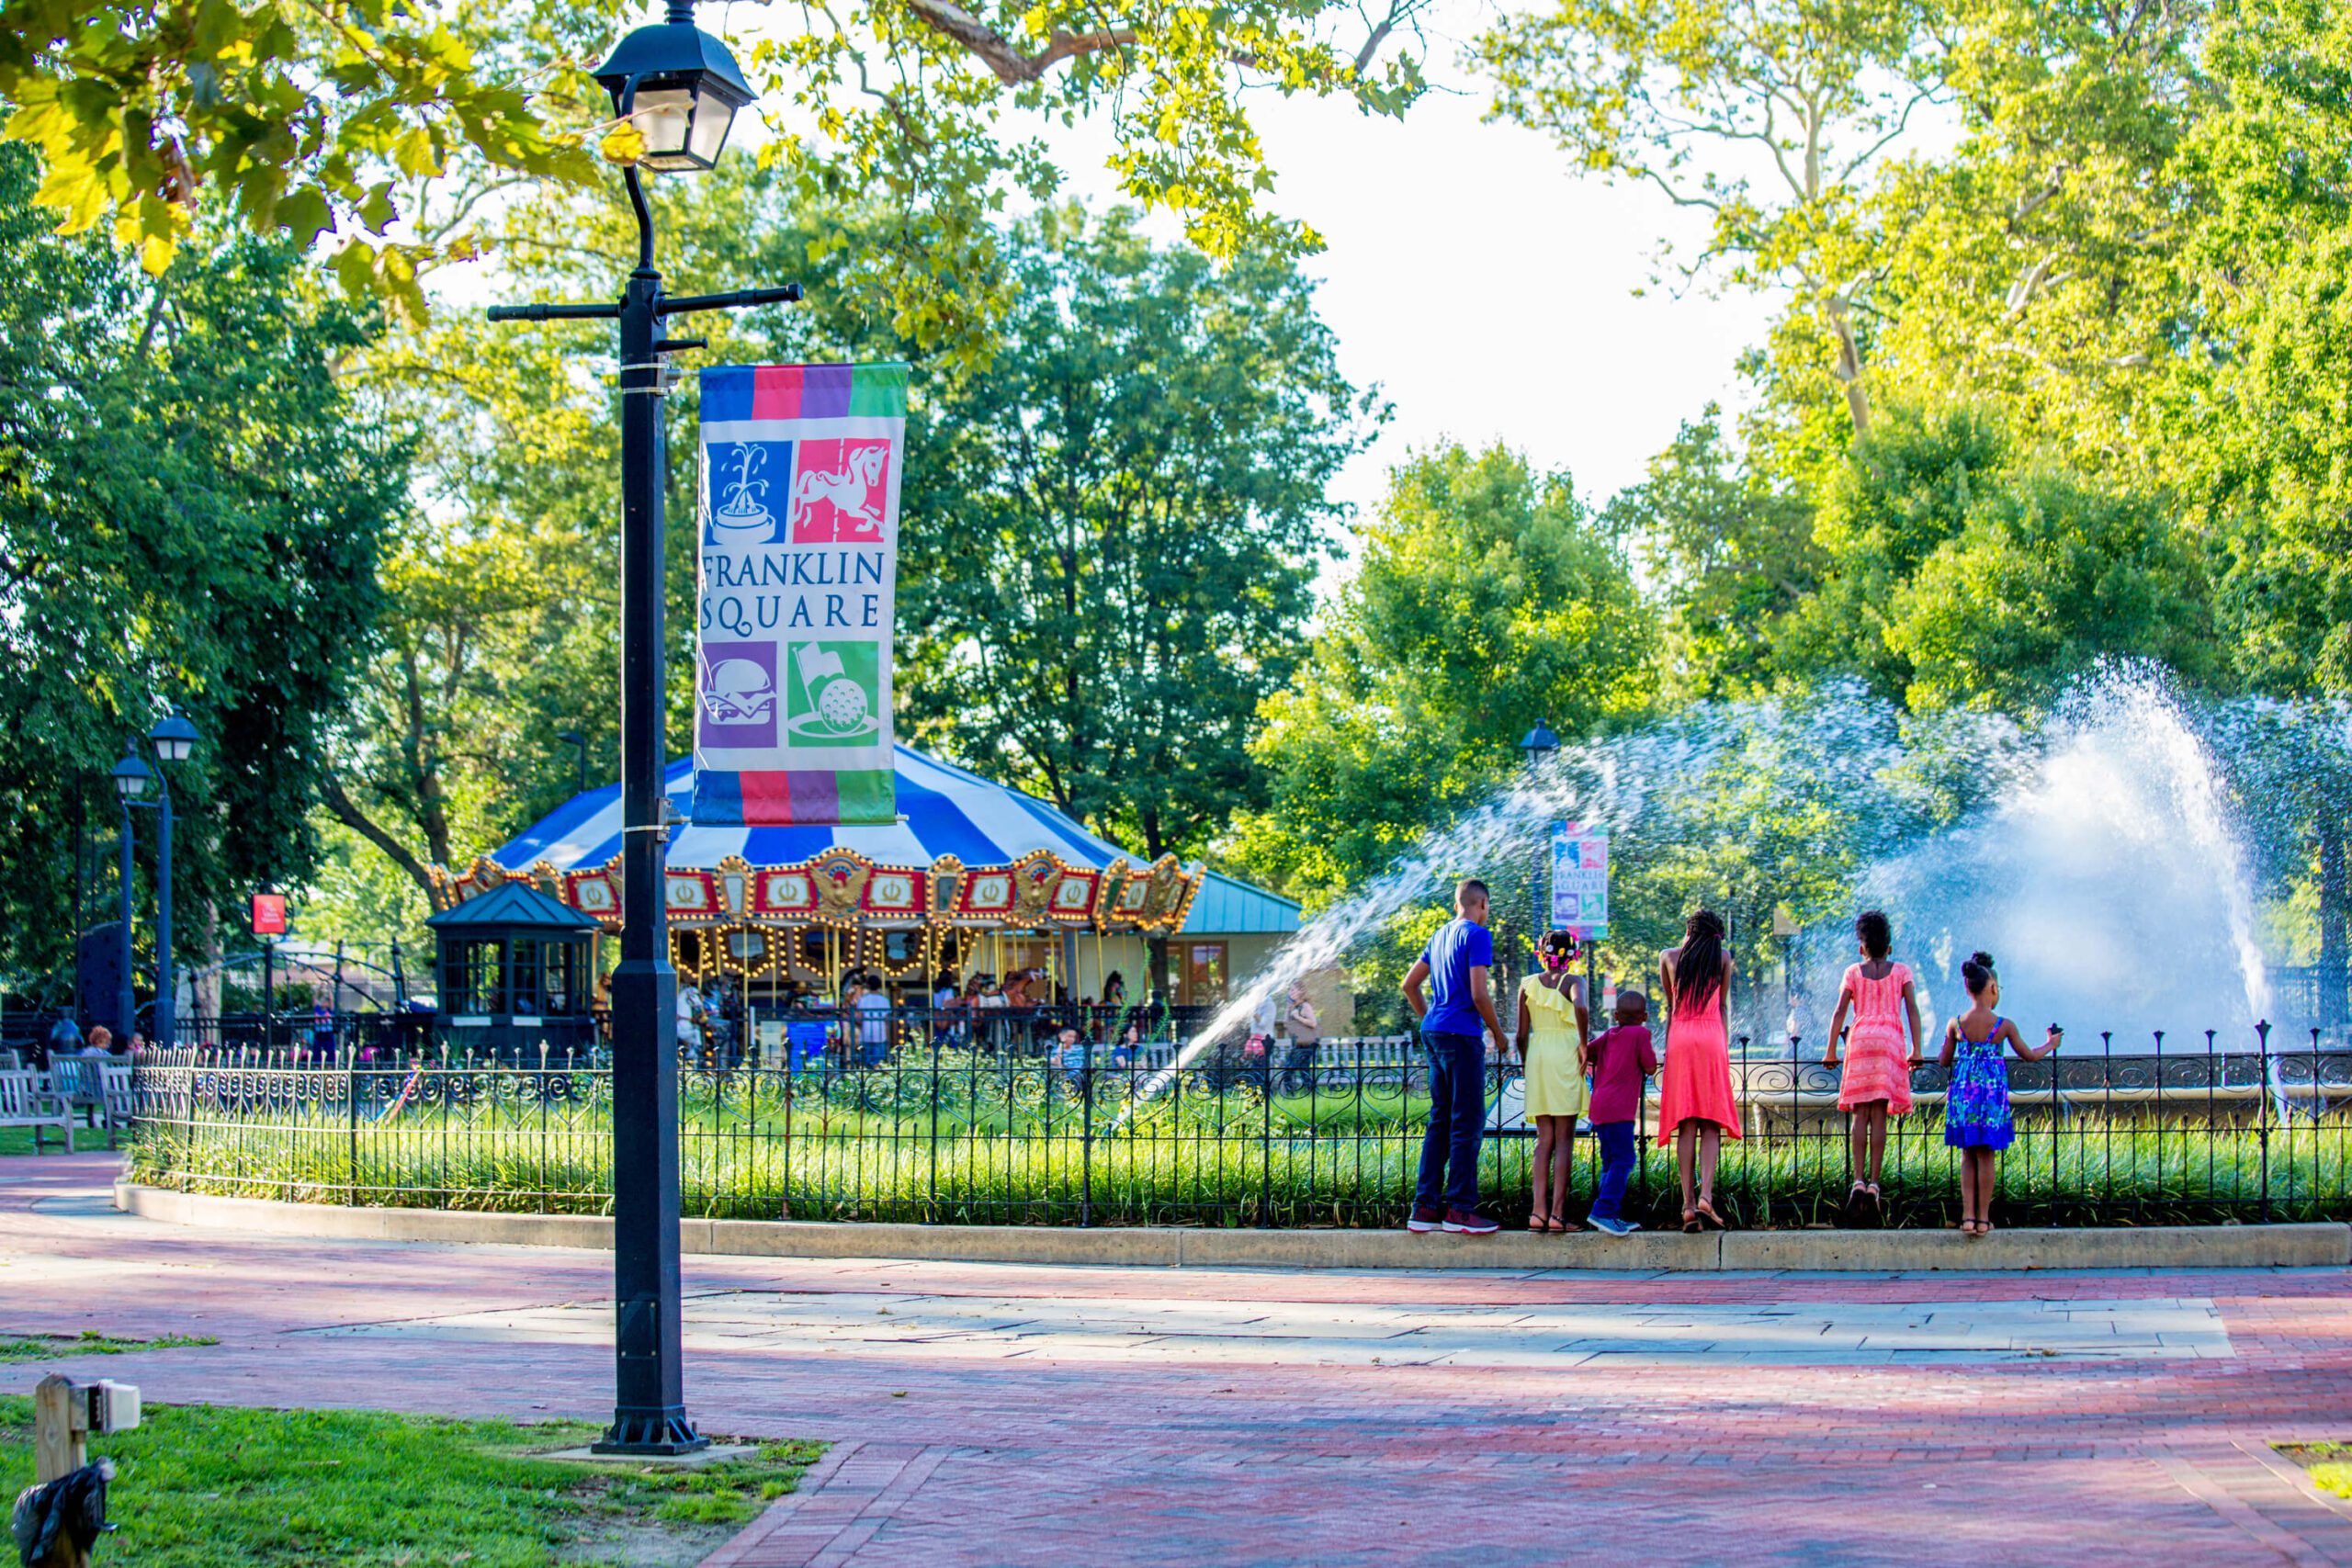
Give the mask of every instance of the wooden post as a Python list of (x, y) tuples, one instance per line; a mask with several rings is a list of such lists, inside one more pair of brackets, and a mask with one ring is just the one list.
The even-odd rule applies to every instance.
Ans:
[(36, 1483), (50, 1483), (83, 1467), (86, 1462), (87, 1402), (73, 1381), (52, 1373), (39, 1382), (34, 1393), (36, 1459)]

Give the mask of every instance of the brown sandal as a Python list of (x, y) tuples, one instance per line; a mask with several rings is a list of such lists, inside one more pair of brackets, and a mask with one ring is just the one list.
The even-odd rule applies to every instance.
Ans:
[(1554, 1215), (1549, 1227), (1550, 1234), (1563, 1234), (1580, 1231), (1586, 1228), (1580, 1223), (1566, 1219), (1558, 1215)]
[(1697, 1213), (1702, 1223), (1708, 1228), (1719, 1231), (1727, 1229), (1726, 1224), (1710, 1203), (1702, 1201), (1697, 1207)]
[(1687, 1235), (1697, 1235), (1702, 1233), (1702, 1228), (1697, 1209), (1687, 1208), (1682, 1211), (1682, 1232)]
[(1539, 1213), (1532, 1213), (1528, 1226), (1530, 1232), (1535, 1234), (1544, 1234), (1547, 1232), (1551, 1223), (1549, 1216)]

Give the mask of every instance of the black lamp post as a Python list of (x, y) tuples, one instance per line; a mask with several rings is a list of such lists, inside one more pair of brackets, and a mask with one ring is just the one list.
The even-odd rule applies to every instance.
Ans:
[[(126, 1043), (136, 1023), (131, 976), (131, 893), (132, 856), (131, 807), (151, 806), (158, 811), (156, 941), (157, 1006), (153, 1043), (158, 1049), (170, 1050), (175, 1043), (175, 996), (173, 963), (173, 806), (167, 775), (168, 765), (187, 761), (200, 737), (193, 725), (177, 707), (151, 729), (146, 737), (160, 765), (152, 771), (140, 755), (135, 741), (110, 773), (122, 807), (120, 942), (121, 974), (118, 1007)], [(150, 778), (158, 785), (158, 798), (151, 803), (143, 798)]]
[(1538, 769), (1561, 749), (1561, 743), (1557, 736), (1549, 728), (1547, 721), (1540, 719), (1518, 745), (1531, 771)]
[(121, 809), (119, 842), (118, 949), (119, 967), (115, 1025), (127, 1043), (136, 1016), (132, 970), (133, 856), (133, 807), (143, 803), (141, 799), (153, 774), (133, 747), (110, 772)]
[(623, 176), (639, 227), (638, 262), (617, 303), (494, 306), (490, 321), (611, 319), (618, 323), (622, 439), (621, 623), (622, 667), (620, 751), (623, 814), (623, 931), (613, 986), (613, 1166), (616, 1320), (616, 1412), (597, 1452), (675, 1455), (705, 1447), (683, 1404), (676, 1064), (672, 1043), (676, 977), (669, 961), (665, 900), (663, 577), (664, 354), (705, 345), (700, 340), (661, 337), (662, 318), (679, 313), (797, 300), (798, 285), (703, 296), (665, 298), (653, 260), (653, 229), (639, 171), (686, 172), (712, 167), (737, 111), (754, 97), (725, 44), (695, 27), (693, 0), (669, 0), (664, 22), (630, 32), (596, 73), (618, 116), (629, 119), (642, 140), (642, 152)]
[(158, 760), (159, 817), (156, 940), (159, 1005), (155, 1024), (155, 1045), (160, 1051), (175, 1048), (176, 1033), (176, 990), (175, 981), (173, 937), (173, 804), (167, 778), (169, 765), (187, 760), (200, 736), (192, 724), (177, 707), (148, 732)]

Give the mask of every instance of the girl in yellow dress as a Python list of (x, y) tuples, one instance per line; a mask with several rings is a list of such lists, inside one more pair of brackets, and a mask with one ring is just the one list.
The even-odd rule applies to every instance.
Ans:
[(1566, 931), (1548, 932), (1538, 944), (1537, 955), (1544, 973), (1521, 979), (1515, 1044), (1524, 1065), (1525, 1112), (1537, 1128), (1533, 1156), (1531, 1231), (1558, 1234), (1583, 1228), (1564, 1215), (1569, 1197), (1576, 1124), (1587, 1105), (1587, 1008), (1580, 981), (1571, 972), (1577, 944)]

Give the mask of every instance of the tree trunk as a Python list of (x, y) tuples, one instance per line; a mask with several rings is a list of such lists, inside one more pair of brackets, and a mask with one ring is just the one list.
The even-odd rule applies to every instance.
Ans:
[(2347, 980), (2347, 916), (2352, 916), (2352, 886), (2347, 886), (2347, 858), (2344, 822), (2324, 813), (2318, 829), (2319, 864), (2319, 1023), (2332, 1028), (2346, 1021)]
[(1832, 373), (1844, 390), (1854, 432), (1857, 436), (1866, 434), (1871, 418), (1868, 394), (1863, 386), (1861, 356), (1847, 299), (1841, 295), (1833, 295), (1825, 305), (1825, 315), (1837, 344), (1837, 362)]
[[(217, 1022), (221, 1012), (222, 972), (217, 963), (220, 953), (219, 910), (209, 898), (197, 901), (193, 932), (196, 951), (190, 955), (192, 971), (196, 976), (190, 1007), (198, 1019)], [(206, 1039), (200, 1029), (189, 1032), (198, 1040)]]

